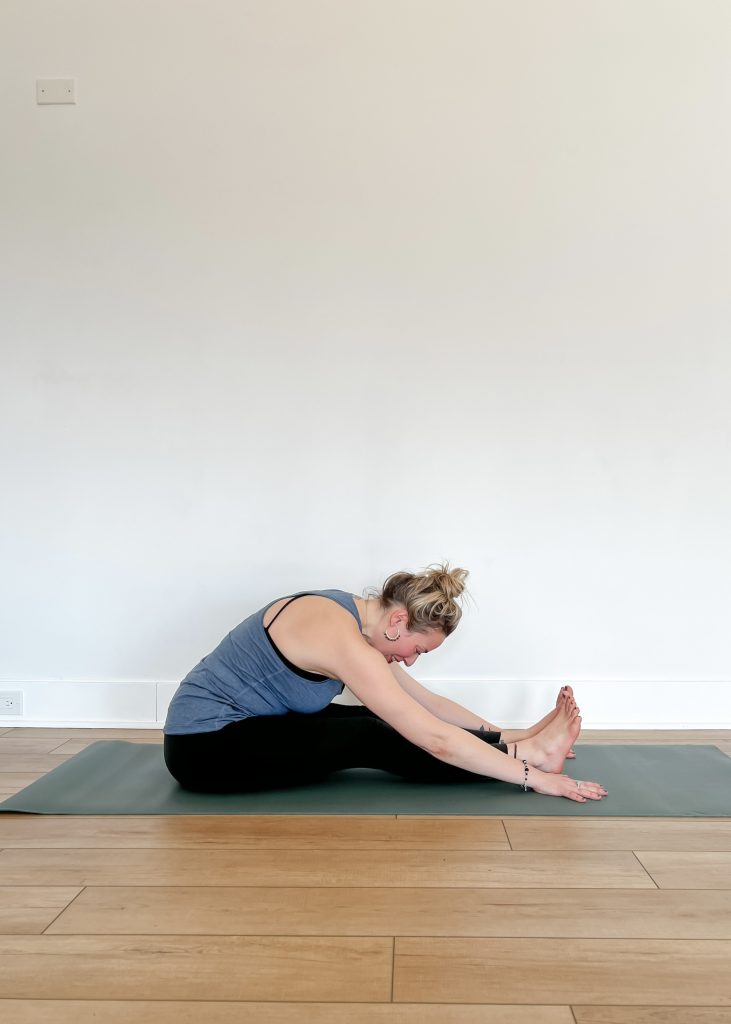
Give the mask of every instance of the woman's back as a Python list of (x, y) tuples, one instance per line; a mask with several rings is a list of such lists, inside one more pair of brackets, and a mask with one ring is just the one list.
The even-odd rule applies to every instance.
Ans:
[[(175, 693), (168, 709), (164, 732), (169, 735), (181, 735), (219, 730), (231, 722), (258, 715), (280, 715), (292, 711), (309, 714), (325, 707), (344, 689), (343, 682), (301, 669), (288, 660), (279, 650), (264, 625), (265, 617), (269, 628), (287, 604), (287, 599), (278, 598), (250, 616), (233, 629), (210, 654), (203, 658), (186, 676)], [(345, 591), (332, 589), (290, 595), (289, 602), (306, 595), (328, 598), (352, 614), (361, 630), (361, 623), (354, 597)], [(268, 610), (284, 601), (273, 618), (266, 615)]]

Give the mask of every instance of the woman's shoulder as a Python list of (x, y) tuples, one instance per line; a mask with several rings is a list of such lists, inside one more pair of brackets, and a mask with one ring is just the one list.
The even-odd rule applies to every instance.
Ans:
[(330, 599), (324, 592), (306, 592), (293, 601), (289, 598), (283, 598), (269, 607), (265, 615), (263, 624), (269, 635), (288, 659), (303, 669), (334, 678), (339, 678), (333, 668), (343, 653), (363, 644), (360, 619), (352, 596), (354, 614), (340, 602)]
[(339, 623), (356, 626), (359, 633), (362, 626), (356, 597), (348, 592), (337, 589), (328, 589), (302, 592), (277, 599), (263, 609), (262, 622), (267, 629), (276, 619), (278, 624), (286, 619), (293, 627), (297, 624), (306, 625), (317, 622), (324, 624)]

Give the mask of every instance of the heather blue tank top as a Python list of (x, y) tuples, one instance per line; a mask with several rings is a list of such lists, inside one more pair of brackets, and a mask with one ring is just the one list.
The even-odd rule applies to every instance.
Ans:
[[(228, 634), (215, 649), (193, 668), (179, 685), (169, 706), (164, 727), (164, 734), (180, 735), (217, 731), (228, 724), (251, 716), (284, 714), (290, 711), (310, 713), (323, 709), (345, 688), (342, 682), (298, 669), (279, 652), (263, 625), (264, 614), (280, 597), (247, 618)], [(305, 594), (330, 598), (351, 613), (362, 631), (362, 626), (353, 596), (341, 590), (322, 590), (290, 595), (296, 598)]]

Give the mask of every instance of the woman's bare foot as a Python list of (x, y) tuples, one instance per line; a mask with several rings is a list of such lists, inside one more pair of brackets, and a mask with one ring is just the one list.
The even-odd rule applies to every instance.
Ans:
[(574, 697), (573, 690), (571, 686), (567, 685), (561, 688), (557, 696), (556, 703), (556, 708), (560, 708), (563, 704), (564, 700), (567, 696), (573, 699)]
[[(556, 702), (556, 708), (558, 709), (562, 707), (566, 698), (568, 697), (573, 699), (573, 688), (569, 685), (562, 687), (558, 694)], [(572, 747), (568, 752), (565, 759), (576, 759), (576, 754)]]
[(573, 698), (566, 698), (563, 707), (559, 709), (554, 719), (539, 733), (532, 737), (517, 742), (517, 757), (523, 759), (545, 772), (560, 773), (569, 752), (581, 729), (581, 718)]

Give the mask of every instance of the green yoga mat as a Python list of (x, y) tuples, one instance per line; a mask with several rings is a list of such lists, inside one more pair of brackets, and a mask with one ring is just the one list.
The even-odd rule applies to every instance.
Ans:
[(582, 803), (524, 792), (516, 785), (490, 780), (449, 784), (410, 782), (389, 773), (371, 769), (351, 769), (331, 774), (325, 781), (287, 789), (235, 794), (197, 794), (182, 789), (166, 770), (161, 745), (120, 741), (98, 741), (0, 805), (0, 811), (66, 815), (309, 814), (487, 815), (492, 816), (538, 815), (563, 816), (731, 817), (731, 759), (714, 746), (674, 745), (578, 745), (576, 761), (566, 762), (567, 775), (601, 782), (610, 793), (603, 801)]

